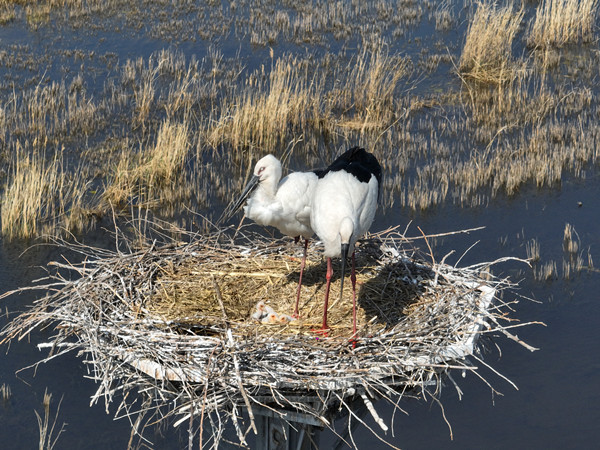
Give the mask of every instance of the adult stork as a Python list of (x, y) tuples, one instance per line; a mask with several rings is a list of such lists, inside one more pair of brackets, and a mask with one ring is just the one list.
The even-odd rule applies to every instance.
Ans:
[(357, 240), (370, 228), (375, 215), (382, 175), (381, 166), (374, 155), (359, 147), (353, 147), (340, 156), (326, 169), (318, 173), (318, 181), (314, 190), (311, 205), (310, 219), (312, 228), (324, 244), (324, 254), (327, 258), (326, 287), (322, 327), (321, 332), (325, 334), (329, 328), (327, 321), (328, 303), (332, 272), (331, 257), (342, 257), (340, 300), (342, 299), (347, 257), (350, 251), (352, 255), (352, 265), (351, 278), (353, 290), (353, 340), (356, 336), (356, 284), (354, 247)]
[(294, 316), (298, 317), (299, 301), (303, 274), (306, 262), (306, 257), (309, 240), (314, 233), (310, 223), (310, 201), (318, 179), (317, 172), (292, 172), (282, 179), (282, 167), (280, 161), (274, 156), (270, 154), (262, 158), (256, 163), (252, 177), (235, 203), (230, 206), (224, 214), (223, 220), (229, 220), (248, 198), (244, 211), (246, 216), (260, 225), (276, 227), (281, 233), (296, 239), (304, 238), (304, 251), (301, 265)]

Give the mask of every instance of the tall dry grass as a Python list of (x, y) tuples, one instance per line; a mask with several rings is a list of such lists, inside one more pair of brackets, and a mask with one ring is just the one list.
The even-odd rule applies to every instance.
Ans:
[(207, 132), (208, 142), (214, 147), (226, 143), (235, 149), (241, 149), (258, 147), (273, 150), (283, 142), (290, 129), (301, 129), (317, 107), (316, 100), (319, 96), (320, 84), (313, 80), (308, 72), (306, 62), (294, 57), (278, 58), (270, 71), (263, 67), (248, 77), (242, 90), (223, 100), (217, 108), (217, 114)]
[(459, 63), (459, 70), (463, 76), (480, 82), (498, 84), (514, 78), (515, 72), (515, 65), (512, 53), (512, 45), (521, 25), (524, 13), (523, 6), (518, 11), (512, 4), (502, 7), (490, 2), (480, 2), (478, 6), (468, 28), (465, 42)]
[(26, 239), (45, 234), (56, 234), (59, 228), (71, 231), (80, 231), (83, 227), (84, 214), (83, 200), (88, 184), (80, 177), (71, 177), (64, 172), (61, 153), (47, 161), (44, 153), (38, 151), (28, 152), (19, 145), (11, 165), (11, 169), (0, 207), (1, 229), (3, 237), (10, 239)]
[(41, 415), (36, 411), (34, 411), (37, 419), (39, 431), (39, 450), (51, 450), (55, 447), (57, 442), (65, 427), (65, 423), (58, 429), (56, 427), (62, 399), (60, 400), (53, 418), (51, 418), (52, 414), (51, 410), (50, 410), (52, 395), (46, 391), (44, 392), (43, 405), (43, 411)]
[(537, 8), (535, 18), (529, 29), (527, 41), (529, 45), (538, 48), (559, 47), (569, 44), (592, 41), (598, 12), (598, 0), (543, 0)]
[(0, 386), (0, 401), (4, 402), (5, 403), (9, 401), (12, 395), (12, 392), (10, 386), (4, 383)]
[[(394, 118), (397, 110), (397, 89), (399, 82), (411, 72), (412, 68), (407, 59), (397, 56), (390, 56), (383, 50), (371, 50), (366, 47), (345, 65), (337, 66), (332, 74), (327, 58), (316, 64), (309, 59), (294, 57), (277, 58), (270, 71), (264, 68), (249, 75), (242, 88), (221, 99), (216, 109), (215, 116), (207, 122), (207, 140), (213, 148), (226, 143), (236, 151), (258, 148), (274, 151), (296, 135), (313, 132), (322, 135), (336, 135), (339, 128), (363, 131), (388, 127)], [(326, 84), (328, 78), (335, 82)]]
[(540, 259), (540, 246), (538, 238), (534, 238), (526, 241), (526, 251), (527, 259), (533, 262), (538, 262)]
[(351, 60), (349, 68), (343, 67), (335, 75), (335, 79), (339, 81), (328, 95), (328, 113), (338, 120), (337, 125), (361, 130), (372, 129), (380, 129), (388, 126), (395, 116), (398, 93), (396, 92), (400, 81), (411, 73), (412, 67), (408, 60), (399, 56), (390, 56), (384, 49), (382, 41), (369, 46), (365, 46), (359, 54)]
[(189, 150), (189, 122), (175, 123), (167, 120), (162, 123), (154, 143), (150, 148), (144, 148), (137, 154), (128, 147), (123, 150), (103, 194), (103, 200), (109, 204), (123, 206), (134, 197), (138, 197), (140, 202), (148, 204), (155, 201), (160, 190), (174, 183), (182, 173), (185, 160)]

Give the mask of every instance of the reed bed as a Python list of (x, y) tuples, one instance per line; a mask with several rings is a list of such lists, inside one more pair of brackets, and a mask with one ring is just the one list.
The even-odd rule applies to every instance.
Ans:
[[(256, 306), (263, 301), (280, 314), (291, 312), (298, 272), (299, 247), (293, 251), (285, 241), (264, 239), (241, 229), (234, 241), (228, 231), (195, 237), (187, 243), (174, 241), (132, 252), (99, 250), (80, 244), (64, 244), (86, 256), (82, 264), (51, 263), (54, 273), (45, 283), (4, 294), (11, 295), (24, 290), (40, 290), (46, 293), (30, 309), (11, 321), (0, 335), (1, 342), (25, 338), (34, 328), (54, 326), (54, 334), (38, 347), (52, 349), (46, 360), (74, 350), (80, 351), (98, 388), (92, 396), (92, 403), (104, 400), (107, 409), (116, 403), (116, 417), (126, 417), (132, 422), (132, 434), (143, 438), (145, 426), (159, 422), (187, 425), (191, 440), (200, 439), (200, 445), (218, 447), (225, 425), (232, 424), (241, 445), (260, 414), (273, 414), (285, 421), (298, 421), (321, 427), (332, 427), (336, 410), (352, 413), (357, 404), (365, 406), (384, 433), (389, 427), (376, 411), (375, 401), (383, 399), (398, 408), (401, 397), (437, 398), (444, 379), (455, 380), (449, 375), (452, 370), (470, 371), (480, 378), (499, 375), (480, 355), (481, 335), (504, 335), (534, 351), (511, 331), (523, 325), (510, 317), (517, 300), (501, 300), (501, 295), (513, 283), (489, 275), (490, 262), (459, 269), (440, 262), (427, 263), (409, 241), (393, 230), (360, 242), (357, 248), (358, 271), (358, 333), (354, 347), (351, 343), (351, 301), (347, 298), (330, 306), (331, 331), (328, 337), (314, 331), (320, 324), (322, 293), (325, 268), (314, 246), (310, 250), (299, 320), (286, 323), (264, 324), (257, 321)], [(339, 278), (333, 282), (333, 299), (339, 291)], [(132, 243), (121, 242), (120, 249)]]
[[(337, 150), (351, 142), (360, 142), (376, 154), (386, 170), (383, 204), (423, 210), (448, 201), (461, 205), (482, 206), (498, 195), (514, 195), (527, 182), (542, 187), (559, 185), (566, 171), (579, 178), (598, 160), (597, 102), (588, 86), (553, 85), (541, 80), (533, 70), (520, 70), (514, 78), (497, 86), (466, 82), (464, 94), (450, 93), (448, 97), (413, 95), (401, 89), (411, 89), (412, 60), (366, 46), (354, 57), (328, 54), (321, 59), (288, 55), (273, 57), (272, 66), (243, 73), (231, 58), (225, 64), (217, 51), (199, 62), (172, 51), (159, 51), (147, 59), (130, 60), (117, 70), (119, 80), (111, 79), (97, 101), (86, 93), (89, 89), (80, 73), (69, 82), (53, 83), (25, 91), (0, 107), (0, 131), (11, 156), (17, 154), (22, 141), (28, 143), (25, 153), (46, 152), (49, 160), (65, 146), (68, 161), (80, 160), (80, 167), (64, 167), (71, 185), (78, 184), (81, 201), (71, 225), (66, 226), (59, 216), (36, 215), (39, 226), (32, 232), (18, 229), (4, 237), (54, 235), (87, 227), (114, 207), (124, 215), (137, 206), (150, 207), (163, 218), (179, 216), (178, 201), (208, 211), (239, 188), (259, 155), (269, 152), (281, 155), (288, 146), (294, 149), (290, 169), (301, 170), (327, 165)], [(2, 194), (4, 204), (16, 203), (12, 167)], [(83, 191), (92, 182), (97, 197)], [(456, 109), (461, 98), (468, 102), (464, 110)], [(153, 95), (141, 95), (150, 82)], [(59, 208), (70, 211), (68, 203)], [(37, 207), (25, 204), (23, 210)]]
[[(583, 178), (597, 165), (600, 133), (594, 78), (599, 56), (589, 48), (559, 52), (564, 61), (559, 71), (542, 71), (528, 59), (512, 54), (523, 28), (523, 10), (517, 5), (502, 7), (483, 2), (473, 10), (456, 8), (455, 2), (443, 2), (430, 12), (430, 20), (441, 24), (452, 14), (461, 36), (457, 40), (446, 34), (406, 41), (397, 39), (409, 25), (422, 19), (423, 9), (419, 2), (334, 3), (321, 1), (277, 6), (274, 16), (270, 1), (146, 4), (110, 0), (106, 2), (53, 1), (40, 3), (51, 5), (51, 20), (44, 27), (95, 23), (99, 29), (111, 24), (113, 11), (125, 14), (130, 27), (163, 37), (184, 35), (166, 28), (187, 26), (185, 40), (194, 38), (190, 30), (201, 30), (202, 39), (228, 35), (222, 29), (237, 30), (229, 36), (248, 36), (247, 30), (256, 31), (258, 45), (272, 45), (271, 49), (257, 49), (254, 56), (229, 53), (219, 42), (205, 43), (206, 57), (200, 58), (168, 48), (128, 60), (77, 48), (52, 52), (42, 59), (32, 57), (31, 48), (12, 45), (0, 52), (0, 61), (8, 72), (0, 86), (0, 139), (6, 151), (0, 155), (5, 165), (0, 170), (2, 203), (16, 205), (12, 160), (21, 144), (30, 155), (42, 151), (49, 161), (64, 150), (66, 164), (63, 172), (71, 185), (78, 183), (82, 201), (76, 209), (64, 204), (50, 217), (38, 207), (35, 232), (19, 231), (15, 220), (12, 234), (2, 233), (5, 239), (39, 235), (55, 236), (91, 226), (115, 210), (124, 217), (140, 206), (181, 225), (195, 219), (181, 210), (180, 203), (210, 215), (240, 189), (256, 160), (265, 153), (290, 154), (289, 170), (305, 170), (328, 165), (340, 149), (357, 143), (374, 152), (384, 167), (383, 205), (425, 210), (447, 202), (469, 207), (483, 207), (496, 197), (517, 195), (522, 186), (556, 187), (568, 176)], [(299, 52), (292, 42), (321, 42), (337, 33), (344, 42)], [(459, 58), (456, 70), (464, 82), (459, 84), (443, 67)], [(23, 2), (7, 2), (22, 21)], [(64, 65), (65, 70), (46, 72), (46, 66)], [(466, 14), (473, 14), (469, 28), (462, 26)], [(75, 215), (68, 225), (62, 220), (72, 209)]]
[(459, 64), (459, 68), (462, 75), (479, 82), (498, 84), (514, 79), (517, 66), (512, 57), (512, 48), (513, 42), (519, 30), (524, 14), (524, 8), (516, 11), (512, 3), (504, 7), (499, 7), (489, 2), (482, 2), (478, 5), (472, 20), (469, 26)]
[(598, 0), (544, 0), (537, 6), (535, 18), (529, 29), (527, 41), (529, 45), (537, 48), (560, 47), (569, 44), (575, 44), (579, 42), (589, 42), (593, 40), (598, 10)]
[(65, 173), (62, 155), (56, 154), (49, 162), (41, 150), (29, 152), (18, 145), (17, 152), (13, 157), (3, 200), (0, 205), (0, 214), (2, 235), (8, 239), (29, 239), (58, 228), (62, 231), (74, 232), (83, 230), (88, 222), (89, 211), (83, 206), (87, 203), (91, 205), (92, 201), (84, 201), (87, 187), (85, 180), (75, 177), (74, 179)]

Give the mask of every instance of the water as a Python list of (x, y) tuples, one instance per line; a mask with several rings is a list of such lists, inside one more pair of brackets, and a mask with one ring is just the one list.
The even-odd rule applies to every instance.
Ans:
[[(463, 393), (461, 399), (451, 383), (446, 385), (440, 398), (450, 430), (437, 403), (404, 399), (399, 406), (408, 414), (395, 412), (392, 431), (384, 439), (401, 448), (593, 448), (600, 439), (600, 388), (600, 338), (598, 293), (600, 277), (597, 271), (584, 270), (567, 280), (561, 277), (563, 231), (566, 223), (572, 224), (579, 236), (582, 249), (598, 259), (600, 178), (597, 166), (586, 167), (587, 176), (579, 179), (565, 174), (560, 185), (545, 189), (525, 184), (514, 196), (501, 195), (489, 201), (489, 205), (469, 208), (455, 206), (449, 201), (420, 213), (396, 206), (380, 212), (372, 228), (377, 231), (399, 223), (402, 230), (411, 220), (408, 235), (419, 236), (418, 225), (427, 235), (483, 226), (484, 230), (441, 238), (431, 242), (436, 258), (455, 250), (446, 262), (467, 265), (508, 256), (526, 258), (526, 243), (535, 237), (540, 243), (541, 262), (557, 261), (558, 278), (550, 281), (536, 281), (529, 266), (516, 262), (500, 263), (493, 272), (519, 282), (518, 294), (523, 296), (512, 316), (522, 322), (537, 321), (545, 323), (517, 329), (519, 337), (540, 350), (532, 353), (501, 335), (485, 339), (485, 361), (515, 384), (519, 390), (488, 369), (481, 372), (498, 393), (470, 373), (463, 379), (458, 372), (453, 375)], [(106, 412), (103, 404), (89, 405), (97, 386), (87, 378), (88, 369), (74, 353), (22, 371), (46, 355), (35, 347), (52, 333), (41, 329), (22, 342), (14, 342), (0, 354), (0, 383), (10, 386), (11, 396), (4, 402), (0, 401), (0, 447), (12, 449), (29, 449), (38, 446), (38, 428), (34, 411), (42, 412), (43, 391), (52, 392), (52, 412), (62, 397), (57, 426), (67, 424), (55, 448), (102, 449), (127, 447), (131, 427), (127, 419), (113, 420), (114, 408)], [(22, 19), (0, 26), (1, 45), (28, 45), (39, 59), (58, 44), (61, 52), (76, 48), (99, 54), (115, 53), (117, 60), (149, 56), (157, 49), (173, 46), (200, 59), (208, 54), (209, 43), (201, 40), (164, 40), (109, 17), (105, 21), (116, 20), (126, 31), (119, 34), (103, 29), (92, 31), (63, 26), (56, 29), (48, 23), (36, 31), (27, 26)], [(2, 292), (25, 286), (44, 275), (43, 264), (66, 256), (61, 248), (2, 241), (0, 248), (0, 284)], [(417, 55), (414, 39), (420, 37), (426, 41), (446, 41), (454, 55), (459, 50), (466, 23), (461, 21), (453, 30), (436, 35), (430, 20), (422, 19), (418, 26), (406, 28), (405, 40), (396, 40), (397, 50)], [(239, 52), (249, 68), (269, 60), (268, 48), (249, 45), (246, 37), (231, 33), (214, 42), (228, 58)], [(149, 435), (156, 448), (186, 448), (186, 432), (169, 428), (152, 430)], [(100, 94), (105, 78), (119, 76), (94, 57), (85, 60), (90, 85)], [(54, 80), (70, 77), (77, 63), (63, 52), (63, 61), (50, 64), (37, 75)], [(13, 317), (37, 299), (34, 292), (2, 299), (1, 308)], [(361, 427), (353, 435), (358, 448), (387, 448), (367, 430)], [(25, 70), (17, 70), (0, 66), (0, 74), (22, 84), (32, 74)], [(88, 243), (111, 245), (100, 225), (85, 237)], [(428, 86), (436, 86), (448, 77), (449, 64), (443, 64), (430, 77)], [(342, 41), (315, 45), (317, 53), (345, 48)], [(307, 51), (301, 43), (275, 45), (276, 50)], [(322, 448), (329, 448), (337, 439), (328, 431), (321, 435)], [(391, 418), (391, 408), (381, 403), (376, 406), (387, 423)], [(11, 93), (4, 84), (2, 101), (5, 105)], [(598, 95), (598, 85), (593, 83), (589, 86)], [(377, 425), (366, 417), (367, 424), (375, 429)], [(7, 317), (0, 318), (0, 327), (7, 323)]]
[[(452, 428), (453, 439), (437, 405), (407, 399), (400, 404), (409, 415), (396, 413), (393, 430), (396, 437), (386, 436), (394, 445), (406, 448), (592, 448), (600, 437), (597, 424), (600, 419), (600, 412), (596, 406), (600, 400), (600, 363), (597, 358), (600, 340), (597, 318), (600, 310), (596, 292), (600, 285), (597, 273), (583, 272), (572, 279), (541, 282), (533, 280), (531, 272), (523, 263), (503, 263), (495, 271), (520, 281), (519, 293), (538, 301), (521, 300), (513, 316), (523, 322), (540, 321), (547, 324), (530, 326), (518, 330), (518, 337), (541, 350), (532, 353), (504, 337), (493, 338), (487, 345), (486, 362), (517, 385), (518, 390), (486, 369), (481, 372), (501, 394), (494, 395), (482, 381), (470, 374), (463, 379), (458, 373), (454, 376), (463, 392), (462, 401), (452, 385), (446, 385), (441, 398), (445, 414)], [(587, 180), (565, 183), (560, 190), (532, 191), (517, 198), (495, 202), (483, 210), (459, 210), (444, 208), (411, 218), (428, 234), (477, 226), (486, 228), (469, 236), (446, 237), (433, 252), (442, 255), (449, 247), (460, 253), (476, 241), (481, 241), (463, 257), (464, 264), (508, 256), (525, 257), (524, 241), (533, 237), (539, 238), (542, 256), (560, 259), (562, 251), (562, 234), (565, 222), (571, 223), (580, 235), (582, 244), (594, 250), (600, 246), (600, 237), (597, 232), (598, 210), (594, 205), (600, 190), (600, 175)], [(12, 343), (9, 353), (2, 355), (1, 382), (10, 385), (13, 394), (7, 404), (0, 405), (0, 435), (10, 448), (33, 448), (37, 441), (37, 427), (33, 410), (41, 411), (41, 400), (45, 389), (52, 393), (55, 402), (64, 395), (58, 421), (68, 423), (57, 448), (124, 448), (128, 442), (129, 426), (127, 420), (114, 421), (101, 405), (89, 406), (89, 397), (95, 390), (94, 383), (85, 379), (86, 371), (79, 359), (69, 356), (14, 375), (16, 371), (37, 361), (43, 354), (35, 350), (35, 344), (49, 334), (35, 332), (29, 342)], [(59, 251), (34, 250), (17, 259), (15, 249), (4, 249), (1, 254), (1, 278), (5, 289), (26, 285), (43, 272), (34, 265), (58, 256)], [(185, 446), (185, 437), (166, 429), (167, 440), (154, 438), (158, 448), (179, 448)], [(405, 223), (409, 212), (397, 211), (379, 217), (373, 229), (381, 229), (392, 223)], [(354, 435), (359, 448), (386, 448), (368, 432), (361, 430)], [(10, 312), (21, 310), (33, 301), (33, 295), (21, 295), (4, 302)], [(324, 449), (335, 439), (329, 432), (320, 437)], [(388, 421), (391, 410), (380, 404), (382, 417)], [(500, 356), (492, 343), (497, 343), (503, 352)]]

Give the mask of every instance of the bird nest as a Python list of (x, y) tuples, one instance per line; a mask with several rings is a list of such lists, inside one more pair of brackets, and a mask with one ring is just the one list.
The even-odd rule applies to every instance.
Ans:
[[(384, 398), (396, 405), (400, 395), (437, 395), (443, 377), (453, 368), (478, 373), (478, 364), (489, 367), (478, 354), (479, 335), (500, 332), (532, 349), (507, 330), (516, 325), (507, 317), (511, 309), (498, 295), (512, 284), (489, 275), (490, 262), (460, 269), (443, 263), (427, 262), (402, 235), (391, 231), (359, 242), (356, 248), (358, 320), (358, 337), (352, 346), (352, 295), (349, 281), (341, 300), (330, 302), (328, 336), (316, 332), (321, 325), (326, 267), (318, 243), (310, 246), (302, 288), (299, 319), (292, 321), (302, 247), (284, 240), (272, 240), (252, 234), (237, 233), (235, 240), (222, 232), (135, 251), (107, 251), (70, 243), (70, 247), (86, 256), (81, 264), (55, 263), (49, 283), (21, 289), (40, 289), (48, 292), (27, 311), (13, 320), (0, 334), (4, 342), (27, 335), (35, 328), (55, 323), (55, 335), (39, 346), (52, 348), (48, 359), (74, 349), (81, 350), (99, 387), (92, 400), (104, 399), (107, 407), (114, 402), (118, 403), (116, 416), (127, 416), (132, 422), (132, 433), (143, 437), (143, 425), (169, 418), (176, 424), (188, 423), (190, 437), (208, 427), (213, 431), (203, 442), (217, 446), (228, 418), (242, 444), (249, 428), (256, 430), (256, 415), (263, 414), (311, 425), (332, 426), (332, 410), (346, 409), (353, 418), (353, 402), (361, 401), (384, 432), (388, 427), (376, 410), (372, 401)], [(335, 268), (331, 288), (332, 299), (339, 298), (339, 270)], [(143, 395), (128, 395), (133, 390)]]

